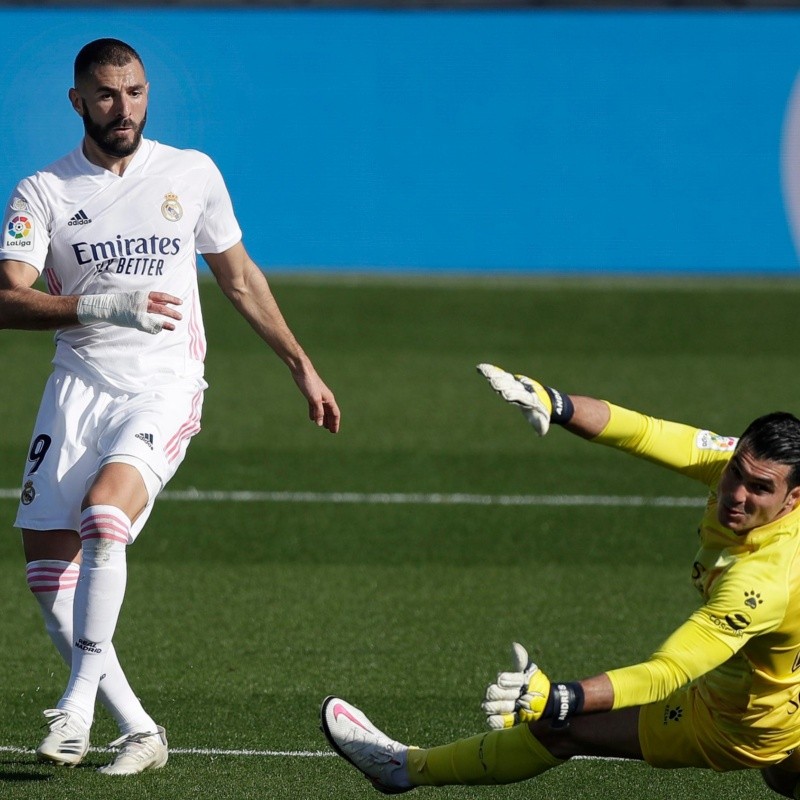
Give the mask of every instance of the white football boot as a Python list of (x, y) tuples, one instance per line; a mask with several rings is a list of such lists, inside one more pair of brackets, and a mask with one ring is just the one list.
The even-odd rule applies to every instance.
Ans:
[(322, 731), (335, 751), (354, 766), (373, 784), (374, 788), (385, 794), (398, 794), (414, 789), (407, 776), (407, 754), (409, 747), (391, 739), (373, 725), (361, 711), (340, 698), (330, 696), (323, 701), (320, 713)]
[(98, 772), (108, 775), (130, 775), (137, 774), (149, 769), (161, 769), (168, 761), (168, 745), (165, 730), (162, 726), (157, 726), (157, 731), (129, 734), (111, 742), (110, 747), (120, 747), (120, 751), (112, 763), (98, 769)]
[(48, 720), (49, 732), (36, 750), (38, 760), (64, 766), (73, 767), (80, 763), (88, 751), (90, 744), (90, 733), (78, 716), (71, 712), (59, 709), (49, 709), (42, 712)]
[(551, 405), (550, 400), (543, 386), (536, 381), (523, 375), (513, 375), (491, 364), (484, 363), (477, 365), (477, 371), (488, 380), (493, 390), (506, 401), (518, 407), (539, 436), (544, 436), (549, 431), (551, 416)]

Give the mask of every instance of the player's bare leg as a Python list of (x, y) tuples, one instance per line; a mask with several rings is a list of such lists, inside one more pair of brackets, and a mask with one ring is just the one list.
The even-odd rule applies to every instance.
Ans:
[(560, 728), (553, 727), (549, 720), (540, 720), (529, 725), (531, 732), (547, 749), (551, 754), (560, 759), (568, 759), (574, 756), (589, 756), (619, 758), (642, 760), (643, 758), (638, 732), (639, 708), (635, 707), (611, 712), (571, 717), (568, 727)]
[(800, 787), (800, 752), (796, 751), (780, 764), (762, 770), (762, 777), (769, 788), (784, 797), (795, 798)]

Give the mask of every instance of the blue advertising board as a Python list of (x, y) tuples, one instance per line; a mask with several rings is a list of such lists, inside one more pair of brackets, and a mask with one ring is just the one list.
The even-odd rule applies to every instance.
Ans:
[(17, 181), (76, 146), (83, 129), (67, 100), (75, 52), (90, 39), (108, 35), (129, 41), (142, 55), (151, 85), (147, 136), (173, 145), (204, 150), (214, 158), (225, 176), (250, 252), (267, 269), (650, 273), (793, 273), (798, 267), (793, 218), (800, 219), (800, 121), (793, 92), (800, 63), (800, 14), (791, 12), (428, 11), (5, 9), (0, 14), (5, 37), (0, 59), (2, 87), (0, 194), (9, 195)]

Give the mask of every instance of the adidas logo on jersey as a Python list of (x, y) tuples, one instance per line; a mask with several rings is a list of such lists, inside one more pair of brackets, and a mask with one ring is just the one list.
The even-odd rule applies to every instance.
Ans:
[(89, 224), (92, 220), (88, 217), (82, 209), (67, 222), (68, 226), (84, 225)]
[(152, 451), (153, 447), (154, 438), (152, 433), (139, 433), (135, 435), (135, 438), (139, 439), (145, 443)]

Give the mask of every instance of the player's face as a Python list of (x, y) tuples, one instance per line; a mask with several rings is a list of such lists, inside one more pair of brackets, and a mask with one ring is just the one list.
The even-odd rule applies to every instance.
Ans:
[(740, 535), (748, 533), (752, 529), (765, 525), (792, 511), (800, 499), (800, 487), (789, 489), (788, 482), (791, 466), (770, 460), (756, 458), (746, 450), (737, 450), (726, 467), (717, 489), (717, 520), (725, 527)]
[(89, 78), (84, 79), (76, 89), (71, 90), (70, 95), (74, 108), (82, 117), (87, 137), (105, 154), (114, 158), (124, 158), (135, 152), (139, 145), (146, 121), (149, 85), (146, 81), (142, 65), (134, 59), (124, 66), (97, 66)]

